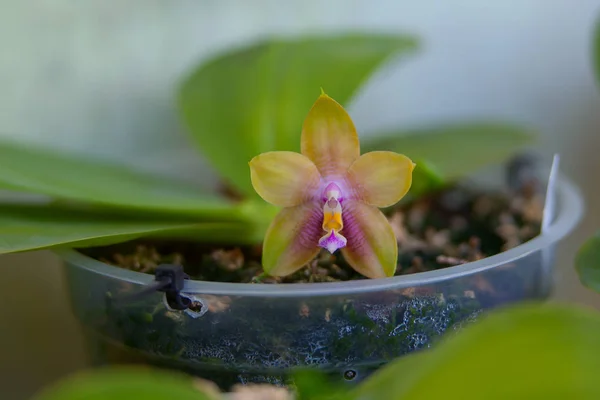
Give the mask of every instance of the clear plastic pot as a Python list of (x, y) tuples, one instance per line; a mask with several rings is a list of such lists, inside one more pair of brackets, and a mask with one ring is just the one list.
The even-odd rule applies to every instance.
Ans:
[(552, 286), (552, 269), (556, 244), (574, 229), (583, 212), (583, 202), (577, 189), (565, 178), (559, 177), (556, 183), (556, 214), (548, 229), (541, 235), (508, 251), (474, 262), (438, 270), (383, 279), (328, 283), (270, 285), (187, 281), (183, 293), (198, 304), (197, 311), (168, 311), (162, 294), (157, 292), (141, 297), (139, 301), (116, 305), (112, 299), (122, 293), (135, 292), (153, 281), (153, 276), (110, 266), (69, 249), (57, 252), (65, 259), (69, 292), (74, 312), (85, 328), (89, 339), (104, 362), (131, 361), (133, 357), (142, 362), (180, 369), (214, 380), (225, 389), (235, 382), (282, 382), (290, 369), (297, 367), (319, 367), (342, 379), (358, 381), (379, 366), (397, 356), (434, 345), (441, 335), (450, 332), (475, 319), (482, 311), (519, 301), (547, 298)]

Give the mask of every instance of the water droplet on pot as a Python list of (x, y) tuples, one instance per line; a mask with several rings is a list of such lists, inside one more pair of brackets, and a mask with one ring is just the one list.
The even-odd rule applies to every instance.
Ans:
[(356, 371), (354, 370), (348, 370), (344, 372), (344, 376), (343, 374), (345, 380), (350, 381), (354, 380), (357, 376), (358, 375)]

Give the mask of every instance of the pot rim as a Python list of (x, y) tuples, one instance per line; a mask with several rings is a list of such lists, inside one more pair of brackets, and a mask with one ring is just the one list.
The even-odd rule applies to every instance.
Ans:
[[(480, 260), (442, 269), (386, 278), (320, 283), (300, 283), (275, 285), (267, 284), (229, 283), (194, 280), (186, 280), (183, 292), (190, 294), (208, 294), (232, 296), (278, 297), (343, 295), (399, 289), (443, 282), (494, 268), (519, 259), (533, 252), (541, 250), (556, 243), (572, 231), (582, 218), (584, 207), (584, 202), (579, 189), (562, 174), (558, 174), (556, 188), (558, 211), (547, 232), (509, 250)], [(154, 280), (154, 275), (129, 270), (107, 264), (92, 258), (70, 248), (51, 250), (68, 263), (101, 275), (140, 285), (148, 284)]]

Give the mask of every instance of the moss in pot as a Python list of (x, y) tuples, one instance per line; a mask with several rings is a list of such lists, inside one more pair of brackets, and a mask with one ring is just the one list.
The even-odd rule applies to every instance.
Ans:
[[(319, 162), (328, 154), (336, 155), (356, 137), (351, 119), (338, 102), (322, 94), (313, 108), (321, 118), (319, 135), (328, 150), (313, 154), (311, 167), (298, 152), (302, 123), (315, 97), (313, 93), (322, 84), (341, 104), (346, 103), (361, 81), (388, 56), (413, 46), (406, 37), (371, 35), (340, 36), (265, 42), (217, 58), (200, 67), (183, 85), (180, 104), (193, 137), (227, 183), (227, 198), (97, 162), (6, 143), (0, 149), (1, 183), (8, 189), (49, 195), (58, 201), (48, 204), (5, 204), (2, 208), (2, 253), (54, 247), (66, 259), (66, 270), (74, 312), (88, 331), (90, 340), (102, 346), (101, 357), (110, 358), (108, 351), (138, 355), (142, 361), (185, 370), (207, 377), (225, 387), (237, 382), (266, 381), (283, 383), (292, 368), (306, 366), (318, 367), (346, 380), (358, 381), (391, 358), (433, 345), (439, 337), (473, 319), (483, 310), (524, 299), (545, 297), (548, 272), (541, 253), (569, 231), (579, 217), (580, 204), (569, 183), (561, 180), (559, 191), (563, 207), (556, 218), (554, 235), (539, 235), (543, 197), (537, 180), (519, 183), (510, 193), (468, 189), (456, 180), (492, 161), (504, 161), (530, 139), (524, 131), (509, 125), (464, 124), (423, 132), (362, 141), (367, 152), (399, 150), (408, 156), (385, 153), (400, 165), (374, 158), (356, 171), (351, 189), (340, 183), (325, 190), (326, 199), (311, 184), (338, 165)], [(300, 207), (288, 194), (316, 196), (322, 203), (297, 219), (283, 218), (284, 229), (267, 229), (284, 212), (255, 195), (249, 160), (282, 151), (299, 161), (278, 157), (254, 182), (260, 193), (296, 182), (295, 186), (274, 195), (285, 197), (278, 205)], [(183, 264), (190, 277), (179, 294), (191, 303), (185, 310), (173, 309), (163, 293), (154, 292), (121, 301), (154, 282), (154, 269), (162, 263)], [(340, 189), (359, 197), (362, 204), (345, 209)], [(302, 173), (289, 173), (271, 185), (288, 163), (298, 167)], [(298, 226), (308, 226), (309, 236), (292, 234)], [(357, 251), (356, 243), (367, 245), (366, 251)], [(351, 148), (352, 156), (360, 161), (357, 148)], [(375, 206), (387, 206), (382, 215)], [(371, 191), (371, 183), (383, 184)], [(413, 158), (417, 165), (412, 177)]]

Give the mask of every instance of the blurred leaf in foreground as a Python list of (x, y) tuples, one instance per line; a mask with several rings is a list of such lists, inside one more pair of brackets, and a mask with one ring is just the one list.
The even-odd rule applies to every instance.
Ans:
[(215, 391), (197, 384), (193, 378), (168, 371), (141, 367), (110, 367), (77, 373), (41, 391), (31, 400), (130, 400), (134, 399), (147, 400), (217, 400), (222, 398)]
[(600, 313), (576, 307), (548, 304), (522, 304), (512, 307), (496, 311), (482, 318), (476, 323), (447, 338), (434, 348), (402, 357), (373, 374), (353, 394), (355, 400), (456, 398), (468, 399), (600, 399), (600, 386), (597, 381), (600, 368)]
[(595, 235), (588, 239), (576, 254), (575, 263), (575, 268), (579, 275), (579, 279), (583, 285), (595, 291), (600, 293), (600, 230)]

